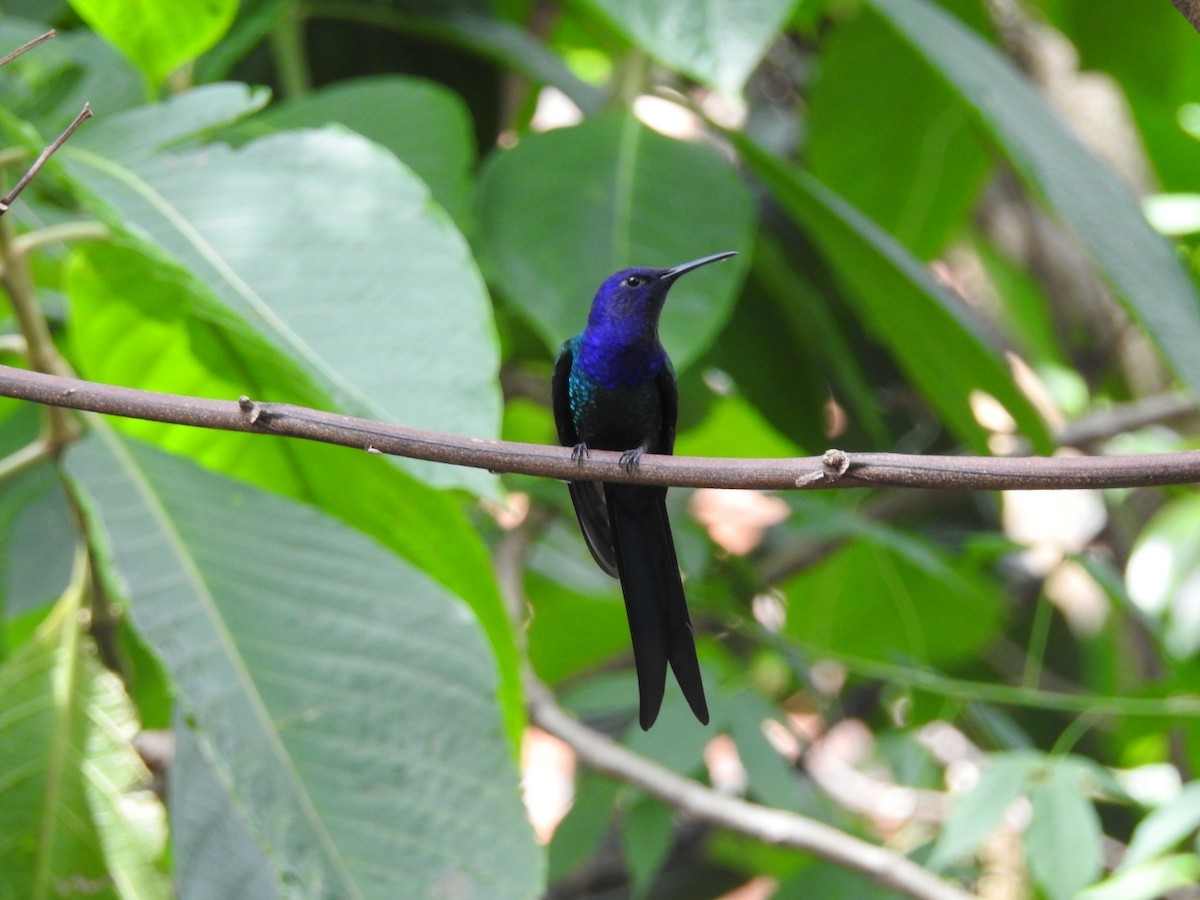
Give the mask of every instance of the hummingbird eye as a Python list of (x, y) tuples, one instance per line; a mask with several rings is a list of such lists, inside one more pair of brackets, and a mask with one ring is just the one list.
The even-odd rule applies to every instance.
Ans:
[(628, 287), (638, 287), (643, 281), (642, 277), (635, 275), (630, 275), (624, 280), (624, 284)]

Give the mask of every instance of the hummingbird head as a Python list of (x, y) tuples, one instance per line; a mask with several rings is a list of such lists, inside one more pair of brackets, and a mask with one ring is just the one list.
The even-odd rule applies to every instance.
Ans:
[(623, 269), (613, 274), (601, 284), (594, 299), (588, 322), (589, 328), (613, 328), (628, 333), (642, 333), (648, 328), (651, 335), (656, 333), (658, 320), (670, 287), (681, 276), (700, 267), (736, 255), (736, 251), (727, 251), (668, 268), (649, 268), (643, 267)]

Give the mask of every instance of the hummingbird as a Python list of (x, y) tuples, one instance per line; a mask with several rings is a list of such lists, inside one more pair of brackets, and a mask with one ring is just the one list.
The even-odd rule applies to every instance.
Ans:
[[(628, 268), (614, 273), (599, 286), (584, 331), (564, 343), (557, 356), (552, 381), (552, 405), (560, 444), (573, 447), (573, 458), (583, 459), (591, 449), (621, 451), (620, 464), (626, 471), (635, 471), (643, 453), (672, 454), (674, 446), (679, 393), (673, 367), (658, 335), (659, 317), (671, 286), (684, 274), (735, 255), (730, 250), (669, 268)], [(668, 663), (694, 715), (705, 725), (709, 717), (688, 611), (665, 502), (666, 487), (572, 480), (568, 485), (579, 525), (592, 556), (603, 571), (619, 579), (628, 618), (639, 687), (639, 724), (647, 731), (657, 718), (664, 694)]]

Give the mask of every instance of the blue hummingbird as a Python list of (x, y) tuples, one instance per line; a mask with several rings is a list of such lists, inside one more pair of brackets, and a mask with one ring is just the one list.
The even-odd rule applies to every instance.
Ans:
[[(628, 472), (636, 468), (643, 453), (672, 454), (674, 445), (679, 394), (673, 367), (658, 337), (658, 323), (669, 289), (680, 276), (706, 265), (731, 257), (735, 252), (723, 252), (669, 268), (632, 268), (619, 271), (603, 282), (595, 296), (584, 331), (565, 342), (557, 355), (552, 384), (552, 405), (560, 443), (573, 448), (576, 459), (593, 449), (621, 451), (620, 463)], [(619, 578), (628, 617), (639, 686), (639, 723), (644, 730), (652, 727), (662, 703), (668, 663), (695, 715), (705, 725), (709, 718), (693, 635), (665, 503), (666, 487), (569, 481), (569, 490), (582, 533), (595, 561), (607, 574)]]

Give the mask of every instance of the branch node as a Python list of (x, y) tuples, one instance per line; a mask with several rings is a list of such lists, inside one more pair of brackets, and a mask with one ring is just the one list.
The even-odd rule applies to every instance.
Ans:
[(825, 481), (831, 483), (837, 482), (848, 470), (850, 466), (850, 458), (845, 452), (838, 449), (827, 449), (823, 456), (823, 476)]
[(249, 412), (253, 410), (255, 403), (246, 395), (241, 395), (238, 399), (238, 404), (241, 410), (245, 412)]

